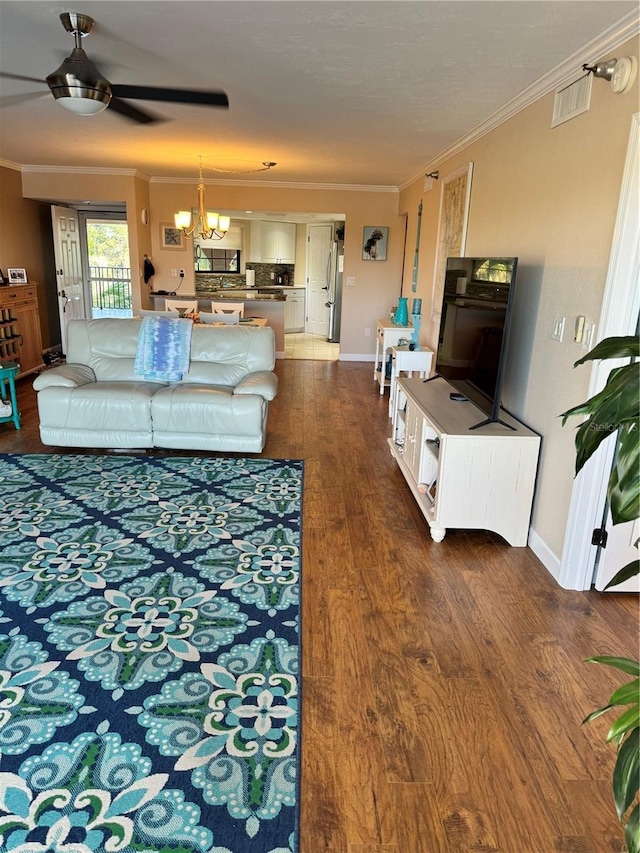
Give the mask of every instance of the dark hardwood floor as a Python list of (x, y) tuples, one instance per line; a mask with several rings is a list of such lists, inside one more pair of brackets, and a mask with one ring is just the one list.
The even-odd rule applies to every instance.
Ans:
[[(495, 535), (476, 531), (450, 531), (442, 543), (436, 544), (388, 450), (387, 397), (378, 395), (370, 364), (279, 360), (280, 392), (271, 405), (266, 456), (305, 460), (305, 488), (303, 538), (303, 681), (301, 853), (619, 853), (624, 847), (609, 787), (615, 753), (603, 742), (609, 723), (606, 716), (583, 728), (582, 717), (605, 701), (620, 680), (614, 671), (583, 663), (592, 654), (638, 655), (638, 597), (560, 589), (529, 549), (510, 548)], [(35, 397), (29, 377), (18, 382), (23, 430), (0, 424), (0, 452), (68, 452), (39, 444)]]

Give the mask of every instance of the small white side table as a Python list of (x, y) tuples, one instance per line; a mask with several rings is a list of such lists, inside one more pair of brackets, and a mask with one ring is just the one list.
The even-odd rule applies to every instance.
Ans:
[(397, 346), (401, 338), (409, 339), (413, 330), (412, 324), (405, 326), (397, 326), (390, 320), (377, 319), (376, 342), (376, 350), (374, 368), (374, 381), (379, 382), (380, 390), (379, 392), (382, 396), (386, 387), (390, 385), (390, 380), (386, 378), (386, 360), (387, 354), (393, 346)]
[(393, 416), (398, 375), (405, 372), (409, 378), (413, 376), (414, 371), (423, 379), (428, 377), (431, 370), (434, 353), (430, 350), (423, 348), (411, 350), (406, 346), (398, 347), (391, 347), (392, 361), (389, 402), (389, 418)]

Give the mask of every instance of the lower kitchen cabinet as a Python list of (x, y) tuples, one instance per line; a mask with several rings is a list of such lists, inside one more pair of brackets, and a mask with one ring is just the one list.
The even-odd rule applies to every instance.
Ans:
[(294, 288), (286, 292), (286, 300), (284, 308), (284, 315), (285, 333), (304, 332), (305, 328), (305, 288)]

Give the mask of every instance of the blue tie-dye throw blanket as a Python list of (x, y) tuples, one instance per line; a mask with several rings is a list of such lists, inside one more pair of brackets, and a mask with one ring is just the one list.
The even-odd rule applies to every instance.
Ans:
[(143, 317), (140, 330), (134, 364), (135, 373), (143, 376), (146, 380), (171, 382), (180, 381), (189, 368), (191, 337), (193, 322), (188, 319), (160, 317)]

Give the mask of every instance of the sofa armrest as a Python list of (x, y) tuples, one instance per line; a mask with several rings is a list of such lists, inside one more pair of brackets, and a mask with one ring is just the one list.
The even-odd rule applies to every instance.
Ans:
[(234, 389), (234, 395), (239, 394), (244, 394), (259, 395), (270, 402), (276, 395), (278, 387), (278, 379), (275, 373), (267, 371), (258, 371), (250, 374), (243, 378)]
[(43, 372), (37, 376), (33, 384), (33, 388), (37, 391), (50, 387), (67, 387), (72, 388), (96, 381), (95, 372), (89, 367), (82, 364), (65, 364)]

